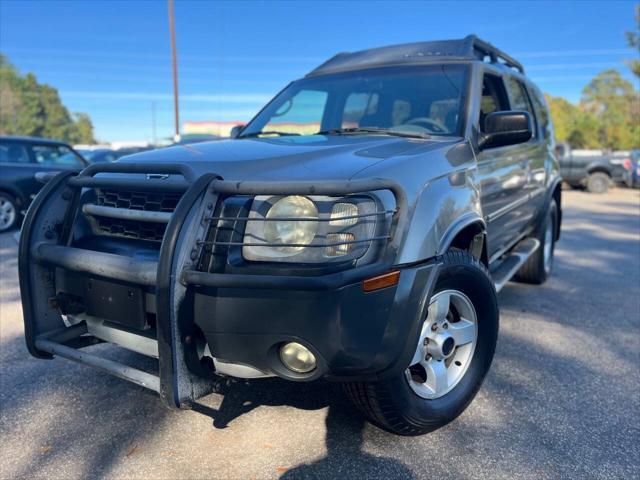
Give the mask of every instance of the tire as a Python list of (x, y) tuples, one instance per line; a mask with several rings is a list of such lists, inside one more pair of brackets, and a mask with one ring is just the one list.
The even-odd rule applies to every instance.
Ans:
[(0, 191), (0, 232), (6, 232), (13, 228), (17, 223), (20, 215), (16, 198), (6, 192)]
[[(412, 362), (426, 354), (425, 363), (441, 368), (450, 360), (455, 360), (460, 352), (469, 345), (468, 360), (465, 365), (461, 365), (457, 382), (442, 390), (442, 395), (418, 393), (424, 391), (421, 378), (416, 378), (415, 365), (403, 372), (387, 380), (376, 382), (351, 382), (344, 385), (347, 395), (354, 404), (371, 422), (392, 433), (408, 436), (422, 435), (444, 426), (462, 413), (476, 395), (492, 362), (498, 334), (499, 314), (495, 289), (487, 270), (478, 259), (466, 252), (452, 249), (441, 257), (442, 265), (430, 302), (429, 313), (423, 323), (423, 332), (427, 331), (431, 335), (438, 335), (442, 332), (453, 334), (464, 319), (459, 315), (457, 320), (453, 317), (454, 309), (449, 310), (446, 317), (451, 323), (447, 330), (433, 330), (429, 325), (440, 317), (437, 310), (438, 301), (450, 294), (451, 300), (450, 305), (454, 305), (454, 296), (450, 292), (463, 295), (459, 299), (467, 299), (474, 310), (476, 330), (475, 343), (454, 347), (450, 357), (438, 361), (427, 352), (436, 342), (425, 343), (421, 336)], [(459, 363), (450, 361), (448, 369)], [(424, 367), (423, 372), (428, 376)]]
[(593, 172), (588, 176), (586, 184), (587, 189), (590, 193), (601, 194), (606, 193), (609, 188), (610, 182), (610, 177), (606, 173), (600, 172)]
[(555, 247), (555, 240), (557, 237), (557, 227), (558, 211), (555, 199), (552, 199), (550, 203), (547, 211), (543, 219), (538, 226), (534, 236), (540, 241), (540, 247), (533, 253), (516, 274), (514, 279), (523, 283), (538, 284), (544, 283), (550, 275), (552, 270)]

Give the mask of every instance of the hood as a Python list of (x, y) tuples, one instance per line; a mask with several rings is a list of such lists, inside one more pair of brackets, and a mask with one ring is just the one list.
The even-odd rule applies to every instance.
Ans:
[(182, 163), (192, 167), (198, 176), (207, 173), (216, 173), (226, 180), (243, 181), (348, 180), (363, 170), (391, 158), (420, 156), (429, 151), (449, 146), (461, 139), (456, 138), (427, 140), (374, 135), (354, 135), (332, 136), (314, 135), (271, 138), (226, 140), (171, 147), (128, 156), (119, 161), (123, 163), (149, 162), (154, 163)]

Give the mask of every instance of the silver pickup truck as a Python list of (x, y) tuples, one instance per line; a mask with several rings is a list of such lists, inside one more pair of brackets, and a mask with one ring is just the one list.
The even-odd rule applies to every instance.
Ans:
[[(170, 408), (188, 408), (212, 390), (216, 377), (253, 378), (276, 376), (289, 381), (306, 382), (322, 378), (343, 383), (348, 396), (373, 423), (396, 434), (417, 435), (433, 430), (456, 418), (475, 397), (494, 357), (499, 319), (497, 293), (511, 278), (539, 285), (549, 277), (561, 223), (561, 188), (550, 117), (542, 95), (513, 58), (472, 35), (461, 40), (406, 44), (337, 55), (302, 78), (289, 84), (231, 139), (141, 153), (110, 164), (94, 164), (79, 172), (61, 172), (36, 197), (24, 222), (19, 254), (20, 281), (28, 349), (35, 358), (66, 357), (154, 390)], [(92, 345), (106, 341), (159, 360), (155, 374), (111, 361), (91, 352)]]

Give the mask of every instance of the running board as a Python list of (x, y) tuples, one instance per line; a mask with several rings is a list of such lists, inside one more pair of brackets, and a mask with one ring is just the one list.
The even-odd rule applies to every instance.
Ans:
[(500, 292), (506, 284), (517, 272), (520, 268), (540, 246), (540, 240), (533, 238), (526, 238), (516, 245), (498, 265), (496, 268), (491, 270), (491, 275), (497, 292)]
[(36, 348), (42, 351), (55, 355), (92, 367), (151, 390), (160, 393), (160, 380), (158, 376), (131, 367), (120, 363), (75, 349), (59, 343), (44, 339), (36, 339), (35, 344)]

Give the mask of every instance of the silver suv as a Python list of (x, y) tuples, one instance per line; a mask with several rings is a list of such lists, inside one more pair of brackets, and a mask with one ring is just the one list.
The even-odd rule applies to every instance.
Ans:
[[(233, 139), (175, 147), (134, 155), (112, 164), (94, 164), (79, 172), (62, 172), (47, 184), (28, 211), (20, 243), (20, 278), (28, 349), (37, 358), (65, 357), (106, 371), (158, 392), (163, 402), (173, 408), (187, 408), (212, 390), (217, 377), (252, 378), (274, 376), (301, 383), (323, 378), (344, 383), (348, 396), (373, 423), (401, 435), (417, 435), (436, 429), (458, 416), (476, 395), (493, 359), (499, 315), (496, 293), (510, 278), (542, 284), (550, 273), (561, 221), (561, 191), (549, 113), (540, 91), (526, 78), (518, 61), (471, 35), (463, 40), (416, 43), (336, 55), (300, 80), (290, 83), (247, 125), (235, 131)], [(155, 375), (93, 355), (86, 347), (105, 341), (159, 359)]]

